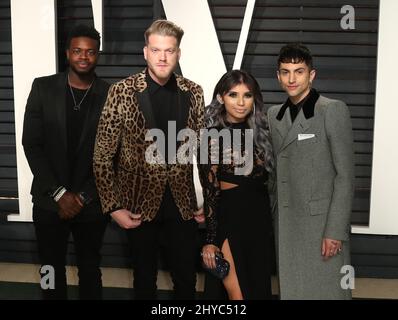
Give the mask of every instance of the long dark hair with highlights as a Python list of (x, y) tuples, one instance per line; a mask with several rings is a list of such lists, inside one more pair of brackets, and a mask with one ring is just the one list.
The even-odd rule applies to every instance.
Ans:
[(216, 85), (214, 90), (211, 104), (205, 108), (205, 123), (207, 128), (214, 127), (227, 127), (226, 122), (226, 110), (224, 104), (221, 104), (217, 99), (217, 95), (223, 96), (231, 90), (234, 86), (241, 84), (245, 84), (252, 93), (254, 97), (254, 112), (250, 113), (246, 120), (249, 128), (253, 129), (255, 147), (264, 154), (265, 162), (264, 160), (265, 169), (269, 172), (273, 171), (274, 163), (269, 135), (269, 129), (266, 112), (259, 84), (253, 76), (244, 70), (231, 70), (223, 75)]

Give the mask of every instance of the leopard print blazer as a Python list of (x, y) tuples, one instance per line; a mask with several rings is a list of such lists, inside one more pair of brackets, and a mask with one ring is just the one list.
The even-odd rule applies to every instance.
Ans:
[[(94, 153), (94, 172), (102, 207), (104, 213), (111, 213), (117, 209), (124, 208), (141, 215), (143, 221), (150, 221), (155, 217), (160, 206), (167, 182), (169, 183), (174, 200), (184, 220), (192, 219), (194, 211), (198, 210), (193, 178), (193, 169), (192, 164), (163, 164), (152, 164), (147, 162), (145, 158), (145, 151), (153, 142), (144, 140), (148, 129), (148, 124), (139, 103), (138, 94), (147, 89), (146, 76), (146, 69), (140, 73), (131, 76), (112, 85), (109, 91), (99, 122)], [(193, 82), (175, 73), (178, 89), (189, 96), (189, 110), (186, 128), (194, 130), (199, 137), (199, 131), (204, 127), (204, 100), (202, 88)]]

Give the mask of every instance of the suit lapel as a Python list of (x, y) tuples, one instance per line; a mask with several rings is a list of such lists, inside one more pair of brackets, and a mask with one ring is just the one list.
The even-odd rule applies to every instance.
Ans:
[(280, 121), (277, 121), (275, 122), (276, 126), (276, 130), (280, 136), (281, 139), (283, 140), (286, 136), (292, 125), (291, 116), (290, 118), (290, 113), (287, 113), (285, 117)]
[[(298, 134), (306, 132), (309, 129), (312, 118), (311, 118), (307, 120), (304, 115), (303, 110), (300, 110), (300, 111), (297, 116), (297, 117), (292, 125), (285, 138), (279, 151), (281, 151), (291, 144), (293, 142), (297, 140), (298, 136)], [(290, 117), (290, 113), (288, 113), (289, 118)]]
[(140, 111), (142, 112), (144, 116), (147, 129), (151, 129), (157, 127), (155, 118), (153, 112), (152, 106), (147, 88), (146, 90), (145, 90), (141, 92), (136, 92), (136, 94)]
[(314, 117), (315, 107), (320, 95), (315, 89), (311, 89), (310, 93), (305, 99), (304, 103), (293, 124), (292, 123), (290, 114), (289, 109), (289, 99), (284, 103), (280, 109), (276, 117), (277, 121), (275, 121), (276, 127), (279, 134), (282, 138), (282, 143), (280, 147), (281, 148), (277, 148), (279, 153), (281, 151), (293, 142), (298, 138), (298, 134), (306, 132), (309, 128)]
[(273, 137), (274, 141), (274, 147), (276, 152), (280, 152), (279, 151), (282, 146), (283, 142), (285, 139), (292, 125), (290, 114), (287, 111), (285, 116), (279, 120), (273, 122), (274, 132), (275, 130), (276, 135), (277, 136)]
[(181, 130), (187, 127), (187, 123), (189, 115), (190, 105), (190, 93), (187, 91), (181, 91), (181, 89), (178, 89), (178, 95), (177, 124), (176, 122), (177, 129), (177, 133)]
[(56, 86), (56, 90), (54, 91), (55, 97), (55, 102), (54, 106), (56, 109), (57, 120), (60, 133), (61, 137), (61, 141), (65, 151), (67, 148), (67, 143), (66, 120), (66, 90), (67, 80), (66, 73), (65, 73), (60, 75), (60, 76), (57, 80)]
[[(177, 132), (182, 129), (186, 128), (189, 116), (190, 107), (190, 92), (186, 90), (181, 76), (175, 74), (177, 85), (178, 90), (177, 91), (178, 96), (177, 117), (176, 122)], [(145, 82), (146, 73), (146, 69), (139, 75), (145, 80), (143, 80), (145, 84), (141, 91), (136, 91), (136, 95), (138, 102), (138, 106), (144, 117), (147, 129), (157, 128), (157, 124), (155, 119), (146, 81)]]

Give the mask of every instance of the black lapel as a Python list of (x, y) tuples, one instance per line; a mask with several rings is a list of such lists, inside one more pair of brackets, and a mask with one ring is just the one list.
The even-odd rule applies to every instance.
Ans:
[(312, 118), (314, 115), (314, 113), (315, 105), (318, 100), (320, 95), (319, 94), (315, 89), (311, 89), (309, 96), (302, 107), (305, 118), (308, 119)]
[(277, 120), (281, 121), (283, 118), (287, 109), (288, 109), (289, 103), (288, 98), (284, 104), (283, 104), (276, 117)]
[[(307, 119), (312, 118), (314, 115), (314, 111), (315, 105), (320, 96), (318, 92), (314, 89), (311, 89), (311, 90), (302, 107), (303, 112), (306, 120)], [(276, 117), (277, 120), (281, 121), (285, 114), (285, 113), (289, 106), (289, 100), (288, 98), (281, 108)]]
[(56, 110), (58, 126), (60, 133), (61, 137), (61, 141), (59, 141), (63, 144), (65, 152), (67, 149), (67, 141), (66, 118), (66, 95), (67, 77), (67, 73), (63, 73), (59, 75), (56, 84), (56, 88), (54, 92), (55, 96), (55, 100), (54, 107)]
[(157, 128), (157, 126), (155, 118), (153, 112), (152, 106), (149, 95), (147, 87), (144, 91), (140, 92), (136, 92), (136, 94), (138, 102), (139, 109), (140, 109), (144, 116), (147, 129)]
[(188, 91), (182, 91), (182, 90), (178, 88), (178, 92), (177, 121), (176, 125), (177, 129), (177, 133), (181, 130), (187, 127), (187, 123), (191, 106), (190, 105), (190, 92)]
[(276, 124), (276, 126), (280, 134), (283, 138), (281, 146), (279, 147), (277, 151), (280, 152), (297, 139), (298, 134), (306, 132), (310, 126), (311, 118), (314, 118), (314, 113), (315, 105), (319, 98), (319, 93), (315, 89), (311, 89), (310, 94), (304, 99), (306, 99), (294, 122), (292, 124), (290, 116), (290, 112), (286, 112), (289, 106), (289, 100), (287, 100), (281, 108), (276, 118), (279, 120)]

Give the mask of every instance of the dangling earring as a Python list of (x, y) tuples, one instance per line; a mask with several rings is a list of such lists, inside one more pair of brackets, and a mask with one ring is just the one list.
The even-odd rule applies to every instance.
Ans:
[(253, 107), (252, 112), (253, 116), (255, 116), (255, 111), (256, 109), (254, 101), (253, 103)]

